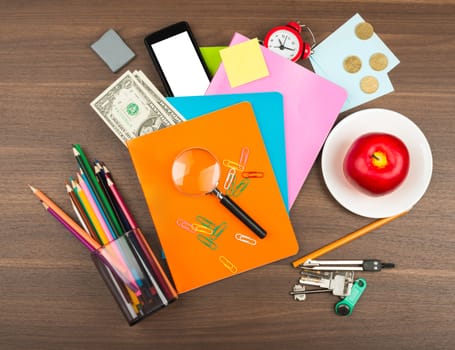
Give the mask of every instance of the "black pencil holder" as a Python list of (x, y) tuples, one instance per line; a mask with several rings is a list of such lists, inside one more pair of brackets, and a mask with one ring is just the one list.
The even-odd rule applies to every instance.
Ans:
[(177, 299), (177, 294), (145, 239), (139, 228), (128, 232), (91, 253), (92, 259), (123, 314), (131, 326)]

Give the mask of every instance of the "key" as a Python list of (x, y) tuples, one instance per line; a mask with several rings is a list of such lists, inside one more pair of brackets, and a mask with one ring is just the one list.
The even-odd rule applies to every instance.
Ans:
[(357, 271), (371, 271), (375, 272), (379, 271), (384, 268), (392, 268), (396, 266), (392, 263), (383, 263), (379, 260), (375, 259), (368, 259), (366, 260), (308, 260), (301, 266), (305, 269), (309, 269), (317, 271), (340, 271), (344, 270)]
[(350, 295), (352, 286), (354, 282), (354, 271), (334, 271), (330, 272), (326, 271), (309, 271), (304, 269), (301, 272), (302, 276), (299, 280), (300, 284), (312, 285), (317, 286), (323, 289), (327, 289), (337, 296), (346, 296)]
[(318, 289), (306, 290), (305, 286), (301, 284), (297, 284), (293, 286), (293, 290), (290, 293), (290, 295), (293, 295), (295, 301), (303, 301), (306, 299), (306, 295), (309, 294), (318, 293), (322, 293), (331, 292), (331, 290), (329, 289)]

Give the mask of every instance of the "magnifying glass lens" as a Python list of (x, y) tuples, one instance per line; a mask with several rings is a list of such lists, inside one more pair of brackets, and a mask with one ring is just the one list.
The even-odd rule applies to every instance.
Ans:
[(191, 148), (184, 151), (178, 155), (173, 164), (172, 171), (172, 178), (174, 183), (178, 190), (186, 194), (193, 195), (200, 195), (212, 192), (216, 187), (220, 177), (220, 166), (216, 159), (211, 153), (204, 149), (200, 148)]

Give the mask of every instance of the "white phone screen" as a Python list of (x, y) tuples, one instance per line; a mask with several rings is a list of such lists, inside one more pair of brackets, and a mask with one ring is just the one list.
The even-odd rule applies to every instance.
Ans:
[(193, 45), (188, 32), (183, 32), (151, 45), (154, 52), (174, 96), (191, 96), (204, 95), (210, 83), (210, 81), (201, 63), (198, 55)]

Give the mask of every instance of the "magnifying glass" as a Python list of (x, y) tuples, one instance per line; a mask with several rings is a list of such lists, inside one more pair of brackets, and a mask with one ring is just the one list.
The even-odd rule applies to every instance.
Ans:
[(264, 238), (267, 234), (265, 230), (260, 226), (246, 213), (229, 197), (221, 193), (217, 186), (220, 178), (221, 170), (218, 162), (214, 155), (204, 148), (188, 148), (178, 155), (174, 161), (172, 168), (172, 178), (175, 185), (179, 191), (185, 194), (196, 196), (208, 194), (214, 194), (226, 208), (240, 220), (260, 238)]

